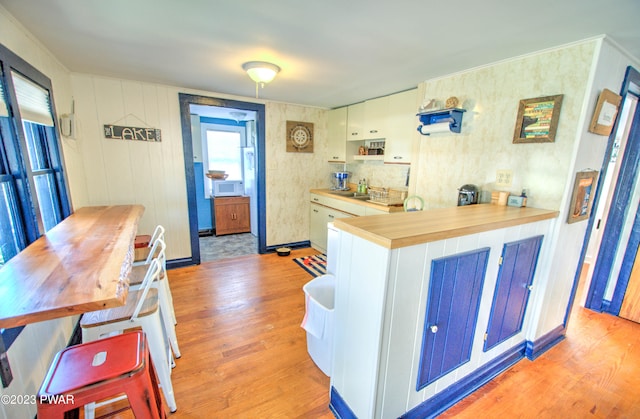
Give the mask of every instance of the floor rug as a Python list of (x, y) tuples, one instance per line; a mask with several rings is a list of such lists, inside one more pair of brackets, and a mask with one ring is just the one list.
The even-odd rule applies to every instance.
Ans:
[(325, 254), (317, 254), (319, 255), (305, 256), (307, 257), (294, 258), (293, 261), (297, 263), (301, 267), (313, 276), (315, 277), (326, 274), (326, 266), (327, 260)]

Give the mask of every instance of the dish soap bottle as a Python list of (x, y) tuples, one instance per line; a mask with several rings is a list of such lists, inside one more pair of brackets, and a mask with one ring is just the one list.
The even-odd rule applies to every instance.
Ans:
[(367, 187), (366, 183), (366, 179), (361, 179), (363, 180), (359, 181), (358, 188), (358, 193), (366, 193)]

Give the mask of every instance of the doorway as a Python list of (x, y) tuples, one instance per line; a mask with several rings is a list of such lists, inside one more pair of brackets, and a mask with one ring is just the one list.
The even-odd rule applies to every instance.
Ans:
[[(591, 245), (597, 253), (593, 270), (588, 273), (589, 288), (586, 298), (585, 307), (598, 311), (619, 315), (620, 307), (626, 291), (636, 253), (640, 242), (640, 224), (637, 220), (636, 213), (640, 196), (637, 180), (637, 171), (640, 164), (640, 108), (637, 104), (640, 93), (640, 73), (629, 66), (622, 89), (623, 102), (622, 117), (618, 120), (614, 132), (625, 130), (626, 144), (622, 144), (620, 152), (622, 159), (618, 169), (614, 169), (615, 181), (611, 180), (613, 189), (612, 194), (599, 192), (597, 198), (598, 214), (601, 200), (605, 203), (607, 214), (603, 217), (596, 216), (591, 218), (585, 237), (582, 261), (590, 239), (596, 239), (596, 243)], [(595, 224), (601, 221), (605, 221), (601, 239), (592, 233)], [(615, 143), (611, 142), (606, 156), (616, 156)], [(611, 163), (607, 162), (603, 167), (603, 179), (608, 177), (608, 167)], [(624, 123), (623, 122), (625, 110), (629, 114)]]
[[(213, 140), (207, 140), (207, 132), (211, 131), (214, 137), (216, 131), (226, 133), (240, 132), (243, 143), (240, 167), (241, 175), (245, 180), (247, 192), (250, 196), (251, 214), (251, 236), (255, 236), (257, 243), (257, 253), (266, 253), (265, 173), (265, 106), (261, 104), (179, 93), (182, 132), (190, 232), (191, 253), (191, 263), (196, 264), (202, 263), (201, 235), (206, 236), (206, 220), (208, 214), (212, 231), (215, 228), (211, 196), (211, 184), (204, 175), (209, 169), (207, 144)], [(198, 115), (197, 119), (207, 125), (205, 130), (192, 130), (194, 115)], [(233, 256), (233, 248), (227, 247), (225, 257)], [(216, 249), (225, 244), (216, 244)], [(234, 126), (243, 128), (234, 130)], [(204, 134), (204, 142), (202, 137), (196, 138)], [(248, 240), (240, 240), (244, 243)]]

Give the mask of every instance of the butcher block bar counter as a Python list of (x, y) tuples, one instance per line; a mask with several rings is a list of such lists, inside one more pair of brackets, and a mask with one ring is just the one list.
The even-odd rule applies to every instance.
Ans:
[(524, 207), (513, 207), (485, 204), (411, 212), (397, 213), (393, 217), (377, 216), (337, 219), (333, 222), (336, 227), (389, 249), (393, 249), (476, 233), (554, 218), (558, 217), (558, 211)]
[(74, 315), (124, 304), (128, 290), (128, 278), (133, 257), (133, 243), (144, 207), (140, 205), (121, 205), (117, 206), (101, 206), (80, 208), (5, 264), (0, 271), (0, 328), (8, 328), (51, 319)]

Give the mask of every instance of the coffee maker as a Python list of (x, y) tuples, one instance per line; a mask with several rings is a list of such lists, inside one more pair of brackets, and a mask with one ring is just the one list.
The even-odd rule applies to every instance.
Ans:
[(332, 185), (331, 189), (341, 191), (349, 190), (349, 187), (347, 181), (350, 175), (350, 172), (344, 171), (339, 171), (337, 172), (333, 172), (331, 176), (332, 180)]
[(457, 205), (460, 206), (469, 205), (478, 203), (479, 193), (477, 186), (470, 184), (465, 184), (458, 189), (458, 200)]

